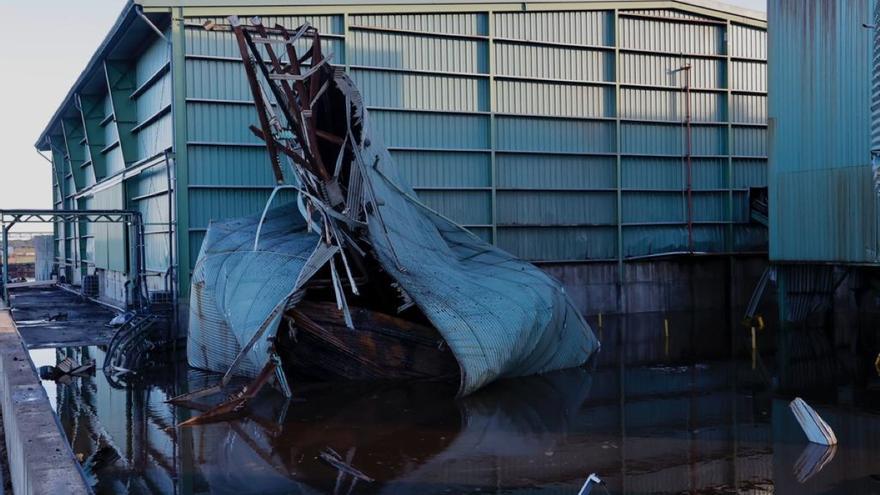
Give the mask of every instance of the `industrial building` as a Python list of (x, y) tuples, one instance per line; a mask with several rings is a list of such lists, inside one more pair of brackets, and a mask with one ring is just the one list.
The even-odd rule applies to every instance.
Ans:
[[(641, 1), (427, 2), (342, 1), (331, 4), (307, 1), (143, 0), (128, 4), (36, 142), (37, 149), (52, 154), (55, 210), (137, 210), (143, 218), (143, 265), (150, 289), (188, 299), (190, 274), (209, 221), (260, 212), (274, 185), (263, 144), (247, 128), (257, 120), (234, 39), (229, 32), (205, 30), (205, 22), (224, 24), (228, 15), (262, 16), (264, 24), (293, 28), (307, 21), (320, 29), (326, 49), (360, 86), (376, 129), (423, 202), (510, 253), (537, 262), (562, 280), (583, 312), (651, 310), (718, 291), (694, 289), (694, 276), (715, 285), (723, 277), (699, 264), (723, 262), (729, 273), (760, 272), (768, 230), (749, 215), (750, 190), (767, 185), (767, 104), (766, 21), (763, 14), (704, 0)], [(138, 265), (132, 258), (132, 231), (124, 226), (65, 219), (56, 222), (55, 252), (60, 275), (76, 285), (87, 275), (96, 276), (104, 299), (125, 301)], [(654, 258), (670, 256), (688, 260), (687, 270), (677, 261), (667, 264)], [(735, 256), (746, 264), (740, 271), (725, 263)]]
[(809, 311), (803, 295), (831, 295), (847, 274), (853, 274), (848, 283), (864, 287), (879, 262), (878, 197), (872, 170), (872, 150), (880, 149), (872, 135), (872, 115), (876, 120), (878, 105), (872, 103), (872, 87), (876, 98), (880, 97), (875, 61), (877, 36), (875, 2), (867, 0), (815, 3), (790, 0), (770, 0), (767, 13), (771, 19), (769, 61), (773, 68), (770, 75), (769, 123), (771, 130), (769, 193), (770, 261), (777, 266), (781, 292), (791, 292), (791, 297), (781, 297), (783, 320), (801, 321)]
[[(770, 0), (768, 4), (769, 34), (769, 123), (770, 129), (769, 182), (769, 256), (775, 278), (781, 331), (778, 340), (779, 387), (786, 390), (797, 378), (799, 365), (817, 357), (828, 356), (842, 369), (873, 373), (880, 368), (880, 337), (876, 326), (880, 320), (878, 236), (878, 198), (871, 156), (878, 156), (877, 131), (880, 91), (877, 68), (878, 13), (875, 0), (849, 0), (829, 2), (804, 2), (797, 0)], [(843, 363), (832, 359), (841, 349), (857, 350), (857, 358)], [(804, 335), (814, 335), (812, 342), (798, 344)]]

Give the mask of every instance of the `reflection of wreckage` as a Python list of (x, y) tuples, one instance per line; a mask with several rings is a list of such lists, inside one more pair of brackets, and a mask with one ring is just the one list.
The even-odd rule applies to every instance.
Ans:
[[(372, 130), (360, 93), (343, 69), (332, 66), (322, 52), (320, 34), (308, 24), (291, 31), (279, 26), (267, 29), (255, 18), (249, 27), (230, 16), (232, 26), (206, 25), (206, 29), (234, 31), (261, 125), (250, 130), (265, 141), (277, 185), (262, 215), (211, 223), (192, 277), (188, 361), (196, 367), (227, 373), (219, 386), (178, 399), (191, 399), (222, 390), (234, 374), (254, 378), (254, 382), (213, 412), (218, 415), (238, 410), (263, 385), (273, 379), (288, 394), (287, 374), (330, 379), (450, 378), (459, 380), (459, 394), (468, 394), (498, 378), (529, 375), (584, 364), (599, 344), (559, 283), (534, 266), (493, 247), (419, 202), (397, 175), (391, 157)], [(297, 204), (269, 207), (282, 190), (297, 191)]]

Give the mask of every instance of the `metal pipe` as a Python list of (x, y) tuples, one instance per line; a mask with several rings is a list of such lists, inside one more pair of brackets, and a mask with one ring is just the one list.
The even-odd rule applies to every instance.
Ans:
[(685, 122), (686, 130), (686, 155), (685, 155), (687, 174), (687, 181), (686, 185), (687, 193), (687, 214), (688, 236), (688, 251), (694, 252), (693, 225), (693, 200), (692, 195), (693, 191), (692, 182), (692, 134), (691, 87), (691, 66), (688, 62), (683, 68), (685, 75), (685, 94), (686, 102), (685, 106), (686, 110)]
[(164, 34), (161, 30), (146, 17), (140, 5), (136, 5), (134, 10), (137, 15), (162, 39), (171, 46), (171, 42)]
[[(166, 188), (168, 216), (168, 270), (166, 276), (166, 290), (170, 293), (172, 300), (172, 316), (174, 324), (175, 334), (178, 323), (178, 296), (175, 282), (176, 272), (175, 267), (174, 244), (174, 238), (177, 233), (175, 228), (174, 201), (174, 195), (177, 195), (176, 186), (172, 184), (171, 163), (173, 162), (169, 158), (168, 150), (165, 150)], [(174, 335), (172, 340), (176, 340), (176, 335)]]

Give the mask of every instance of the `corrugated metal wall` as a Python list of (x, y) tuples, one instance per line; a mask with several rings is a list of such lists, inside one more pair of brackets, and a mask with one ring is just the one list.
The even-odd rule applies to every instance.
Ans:
[[(375, 128), (422, 199), (430, 206), (514, 254), (536, 261), (610, 260), (688, 250), (685, 165), (685, 82), (680, 67), (692, 65), (694, 248), (702, 252), (759, 251), (767, 245), (765, 229), (748, 224), (747, 188), (766, 185), (766, 34), (764, 29), (680, 11), (577, 10), (554, 12), (417, 12), (425, 5), (401, 7), (402, 13), (344, 13), (327, 6), (327, 15), (267, 17), (263, 24), (294, 27), (306, 20), (320, 28), (337, 64), (344, 65), (362, 89)], [(257, 121), (232, 35), (200, 28), (205, 21), (228, 22), (222, 17), (187, 16), (186, 8), (186, 112), (190, 193), (190, 252), (194, 262), (208, 220), (257, 212), (273, 184), (264, 150), (246, 126)]]
[[(169, 267), (168, 184), (164, 156), (172, 143), (170, 49), (165, 41), (152, 34), (140, 39), (135, 50), (105, 61), (102, 67), (86, 81), (86, 88), (76, 95), (78, 108), (66, 108), (62, 115), (61, 124), (49, 137), (54, 166), (53, 187), (54, 209), (133, 209), (142, 213), (145, 224), (146, 268), (155, 274), (165, 273)], [(80, 221), (68, 223), (58, 222), (55, 227), (55, 243), (56, 261), (65, 269), (60, 273), (76, 283), (84, 273), (100, 269), (126, 273), (129, 268), (127, 233), (124, 225)], [(164, 281), (158, 276), (149, 280), (153, 288), (164, 287)]]
[(771, 35), (770, 114), (772, 130), (770, 189), (770, 258), (775, 261), (807, 261), (853, 263), (878, 262), (878, 203), (872, 185), (870, 161), (870, 69), (873, 57), (871, 30), (862, 26), (872, 18), (873, 0), (843, 0), (835, 2), (805, 2), (797, 0), (772, 0), (768, 3)]
[[(537, 261), (608, 261), (688, 250), (688, 210), (686, 197), (684, 65), (691, 66), (693, 197), (693, 249), (716, 253), (762, 250), (766, 244), (766, 230), (748, 223), (747, 188), (766, 185), (766, 34), (760, 21), (673, 10), (594, 10), (590, 4), (571, 4), (559, 11), (491, 11), (489, 6), (382, 5), (368, 11), (360, 6), (312, 6), (304, 18), (297, 7), (234, 8), (239, 15), (262, 14), (264, 23), (294, 27), (307, 20), (323, 32), (325, 50), (357, 80), (370, 110), (373, 126), (392, 152), (404, 174), (428, 205), (466, 226), (476, 234), (521, 257)], [(236, 45), (230, 33), (203, 30), (206, 19), (225, 24), (229, 8), (154, 8), (146, 14), (165, 27), (171, 48), (134, 15), (102, 68), (83, 83), (79, 108), (65, 108), (49, 133), (55, 166), (55, 208), (121, 206), (140, 210), (146, 219), (146, 267), (155, 274), (166, 273), (172, 254), (191, 269), (210, 220), (259, 212), (273, 184), (264, 147), (247, 129), (256, 119)], [(56, 251), (75, 281), (85, 266), (114, 269), (126, 258), (113, 227), (80, 229), (56, 225)], [(170, 209), (164, 155), (173, 145), (176, 160), (172, 172), (181, 189)], [(181, 253), (175, 253), (169, 235), (179, 224)], [(188, 269), (178, 271), (181, 293), (188, 293)]]

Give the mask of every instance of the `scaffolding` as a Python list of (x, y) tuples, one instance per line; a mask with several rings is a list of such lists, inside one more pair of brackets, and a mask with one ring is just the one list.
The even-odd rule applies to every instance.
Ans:
[(129, 251), (127, 272), (131, 281), (132, 304), (139, 309), (145, 309), (149, 304), (149, 295), (147, 291), (144, 249), (144, 226), (140, 211), (122, 210), (0, 210), (0, 229), (2, 229), (2, 276), (0, 280), (2, 300), (9, 305), (8, 284), (8, 263), (9, 259), (8, 244), (11, 228), (17, 224), (28, 223), (78, 222), (99, 223), (120, 223), (126, 226), (130, 241), (128, 245)]

